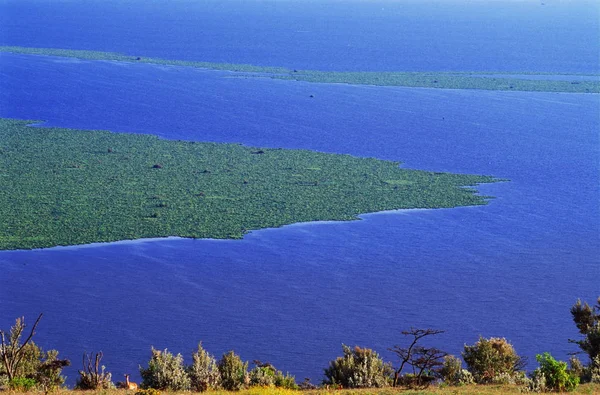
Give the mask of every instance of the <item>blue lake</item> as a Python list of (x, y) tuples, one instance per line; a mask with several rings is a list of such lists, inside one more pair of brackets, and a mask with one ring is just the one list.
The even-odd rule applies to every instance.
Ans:
[[(482, 193), (497, 196), (486, 206), (438, 210), (414, 210), (363, 215), (361, 221), (300, 224), (252, 232), (240, 241), (167, 239), (29, 251), (0, 251), (0, 328), (8, 328), (19, 315), (32, 321), (39, 312), (46, 314), (36, 336), (39, 345), (58, 349), (75, 364), (66, 372), (73, 384), (83, 351), (104, 351), (104, 362), (113, 374), (138, 373), (138, 365), (148, 361), (151, 345), (189, 356), (199, 340), (214, 355), (234, 349), (244, 358), (266, 360), (283, 370), (318, 381), (327, 362), (341, 353), (341, 343), (373, 347), (391, 360), (387, 347), (403, 342), (400, 331), (412, 326), (447, 330), (433, 343), (457, 356), (465, 343), (474, 343), (479, 335), (508, 337), (520, 353), (529, 357), (546, 350), (563, 359), (577, 348), (566, 340), (578, 336), (568, 310), (578, 297), (593, 302), (600, 292), (600, 95), (424, 89), (319, 84), (240, 77), (230, 73), (161, 66), (0, 54), (0, 116), (47, 121), (44, 125), (155, 134), (170, 139), (229, 142), (268, 147), (301, 148), (403, 161), (408, 168), (495, 175), (512, 181), (478, 187)], [(354, 3), (343, 10), (338, 2), (206, 2), (203, 6), (180, 0), (167, 10), (160, 2), (149, 4), (133, 27), (126, 22), (137, 10), (111, 1), (98, 13), (99, 2), (1, 1), (0, 6), (0, 44), (61, 47), (136, 52), (146, 55), (322, 69), (464, 70), (598, 72), (598, 44), (583, 40), (599, 28), (587, 3), (502, 3), (435, 7), (408, 3)], [(293, 30), (316, 29), (305, 40), (287, 41)], [(183, 40), (189, 30), (211, 38), (199, 41)], [(383, 55), (402, 45), (411, 56)], [(30, 29), (18, 16), (32, 11), (29, 26), (49, 26)], [(370, 34), (352, 34), (349, 20)], [(359, 50), (342, 46), (350, 38), (359, 42)], [(513, 23), (498, 25), (501, 16), (511, 14)], [(487, 27), (473, 37), (466, 35), (481, 24)], [(407, 41), (407, 30), (423, 39)], [(554, 24), (568, 23), (571, 30), (559, 30)], [(554, 32), (551, 40), (542, 40), (543, 33)], [(435, 33), (444, 41), (431, 43)]]

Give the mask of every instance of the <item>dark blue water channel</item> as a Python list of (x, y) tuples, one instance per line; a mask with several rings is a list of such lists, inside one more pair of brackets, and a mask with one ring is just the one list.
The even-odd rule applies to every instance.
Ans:
[[(361, 221), (301, 224), (252, 232), (240, 241), (167, 239), (29, 251), (0, 251), (0, 328), (8, 328), (17, 316), (25, 315), (30, 322), (40, 312), (46, 313), (36, 337), (39, 345), (58, 349), (76, 365), (66, 372), (73, 384), (82, 351), (104, 351), (104, 362), (117, 378), (125, 371), (137, 375), (138, 367), (149, 359), (150, 345), (189, 355), (200, 340), (215, 355), (234, 348), (245, 359), (267, 360), (301, 378), (308, 376), (318, 381), (328, 361), (341, 353), (341, 343), (373, 347), (391, 360), (386, 348), (403, 341), (399, 332), (412, 326), (445, 329), (434, 344), (458, 355), (464, 343), (474, 343), (479, 335), (508, 337), (521, 354), (531, 357), (546, 350), (563, 359), (576, 348), (566, 340), (578, 336), (568, 310), (578, 297), (593, 301), (600, 293), (600, 181), (600, 95), (397, 88), (304, 83), (235, 76), (231, 73), (149, 65), (67, 60), (59, 58), (0, 54), (0, 116), (47, 121), (45, 125), (156, 134), (165, 138), (239, 143), (269, 147), (302, 148), (403, 161), (406, 168), (495, 175), (512, 181), (479, 187), (482, 192), (498, 197), (485, 206), (438, 210), (415, 210), (364, 215)], [(22, 37), (7, 29), (11, 44), (34, 45), (41, 36)], [(61, 47), (61, 30), (55, 26), (44, 45)], [(583, 62), (569, 71), (587, 72), (599, 65)], [(268, 64), (269, 58), (246, 59), (243, 50), (241, 61)], [(82, 31), (81, 45), (93, 44), (89, 32)], [(107, 49), (122, 50), (117, 41), (104, 42)], [(15, 1), (1, 2), (15, 12)], [(59, 6), (76, 6), (67, 0)], [(560, 57), (559, 63), (574, 60)]]

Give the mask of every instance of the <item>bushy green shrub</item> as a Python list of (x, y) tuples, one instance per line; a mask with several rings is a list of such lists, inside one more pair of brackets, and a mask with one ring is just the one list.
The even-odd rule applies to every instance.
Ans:
[(297, 390), (300, 388), (296, 382), (295, 378), (296, 377), (287, 373), (284, 375), (281, 371), (277, 371), (276, 375), (275, 376), (275, 386), (279, 388), (281, 388), (293, 390)]
[(186, 369), (189, 376), (192, 390), (200, 392), (217, 389), (220, 388), (221, 378), (217, 364), (216, 359), (203, 348), (201, 343), (200, 343), (196, 352), (192, 354), (193, 363)]
[(342, 345), (344, 355), (330, 362), (329, 366), (324, 372), (326, 377), (325, 384), (334, 385), (340, 385), (345, 388), (360, 388), (383, 387), (390, 385), (391, 376), (393, 371), (390, 365), (384, 362), (376, 352), (370, 349), (356, 346), (352, 348), (346, 345)]
[(253, 386), (270, 387), (274, 386), (280, 388), (293, 389), (297, 389), (299, 388), (295, 381), (295, 377), (287, 373), (285, 375), (280, 371), (275, 368), (271, 363), (262, 363), (259, 361), (254, 361), (256, 366), (250, 371), (249, 375), (250, 385)]
[(175, 356), (166, 349), (162, 351), (152, 348), (152, 355), (147, 368), (145, 369), (140, 366), (140, 372), (142, 379), (141, 387), (146, 388), (152, 388), (160, 390), (178, 391), (190, 389), (190, 379), (187, 374), (183, 362), (183, 358), (180, 353)]
[(444, 358), (444, 361), (439, 373), (444, 383), (454, 386), (465, 385), (471, 384), (474, 382), (472, 374), (467, 370), (462, 368), (462, 362), (459, 358), (449, 355)]
[(271, 387), (275, 385), (275, 372), (273, 368), (269, 366), (255, 366), (249, 373), (250, 386)]
[(469, 370), (473, 375), (475, 382), (480, 383), (492, 383), (495, 377), (502, 375), (513, 375), (524, 367), (524, 361), (516, 352), (514, 348), (506, 339), (493, 337), (488, 339), (482, 337), (473, 345), (464, 345), (463, 358)]
[(533, 372), (532, 377), (543, 375), (545, 382), (546, 390), (553, 391), (573, 391), (579, 385), (579, 377), (572, 374), (567, 371), (567, 363), (554, 359), (548, 352), (536, 355), (536, 359), (540, 366)]
[(227, 352), (229, 353), (224, 354), (217, 364), (221, 377), (221, 384), (224, 389), (230, 391), (236, 391), (244, 388), (249, 383), (248, 370), (248, 363), (242, 361), (240, 357), (232, 351)]
[(36, 387), (37, 383), (34, 379), (30, 378), (22, 377), (16, 377), (8, 382), (8, 387), (12, 390), (18, 392), (28, 392), (32, 390)]

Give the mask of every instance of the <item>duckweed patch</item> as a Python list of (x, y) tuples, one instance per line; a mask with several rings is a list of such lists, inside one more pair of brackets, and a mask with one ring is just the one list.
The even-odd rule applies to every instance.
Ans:
[(463, 187), (499, 181), (495, 177), (428, 172), (400, 168), (398, 162), (300, 150), (261, 148), (262, 154), (256, 155), (257, 148), (237, 144), (203, 143), (166, 140), (154, 136), (59, 128), (27, 127), (32, 121), (0, 119), (0, 249), (26, 249), (156, 237), (178, 236), (189, 238), (240, 238), (250, 230), (277, 227), (291, 223), (330, 220), (355, 220), (358, 214), (397, 209), (422, 208), (443, 208), (486, 204), (489, 197), (477, 195), (475, 189)]

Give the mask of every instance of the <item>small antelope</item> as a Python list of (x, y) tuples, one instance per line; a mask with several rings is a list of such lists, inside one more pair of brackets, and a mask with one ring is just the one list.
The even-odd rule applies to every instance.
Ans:
[(138, 387), (137, 383), (132, 382), (131, 383), (129, 379), (130, 375), (129, 374), (125, 374), (125, 383), (124, 388), (130, 390), (137, 390), (138, 388)]

